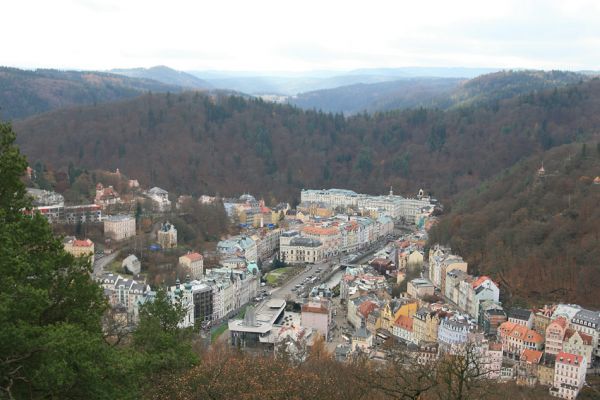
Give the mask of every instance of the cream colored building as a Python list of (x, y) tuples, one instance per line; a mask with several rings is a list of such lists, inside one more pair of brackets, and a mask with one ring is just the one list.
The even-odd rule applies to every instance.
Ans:
[(169, 248), (173, 248), (177, 247), (177, 231), (173, 224), (167, 222), (162, 224), (160, 228), (157, 233), (157, 240), (159, 245), (164, 249)]
[(74, 237), (66, 237), (63, 243), (65, 251), (71, 254), (75, 257), (90, 256), (92, 265), (94, 261), (94, 243), (90, 239), (78, 240)]
[(189, 253), (180, 257), (179, 258), (179, 263), (183, 266), (189, 268), (191, 273), (192, 279), (202, 279), (204, 270), (203, 267), (203, 256), (199, 253), (195, 252), (193, 253)]
[(421, 268), (423, 265), (424, 261), (424, 257), (422, 253), (417, 250), (414, 250), (408, 257), (407, 262), (408, 268), (411, 269)]
[(134, 217), (127, 215), (108, 216), (104, 221), (104, 233), (105, 237), (117, 241), (119, 241), (136, 235), (136, 222)]

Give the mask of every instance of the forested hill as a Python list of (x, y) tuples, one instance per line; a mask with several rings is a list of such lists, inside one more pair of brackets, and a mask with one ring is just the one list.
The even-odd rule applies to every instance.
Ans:
[(303, 93), (289, 98), (289, 103), (305, 109), (314, 109), (332, 112), (342, 112), (346, 114), (352, 114), (365, 111), (369, 112), (411, 108), (437, 106), (440, 99), (450, 95), (455, 88), (466, 79), (458, 78), (410, 78), (399, 80), (366, 84), (362, 83)]
[[(431, 232), (431, 243), (446, 243), (468, 260), (472, 272), (490, 274), (499, 280), (512, 302), (524, 298), (534, 305), (549, 301), (571, 302), (595, 308), (600, 307), (600, 296), (594, 295), (600, 285), (600, 186), (592, 181), (600, 174), (600, 139), (586, 144), (571, 144), (554, 149), (519, 163), (501, 175), (480, 185), (459, 198), (453, 208)], [(543, 163), (545, 173), (537, 172)]]
[(476, 185), (526, 157), (560, 144), (569, 143), (597, 132), (600, 124), (600, 81), (596, 79), (559, 90), (533, 94), (497, 103), (490, 107), (467, 107), (449, 111), (419, 109), (347, 118), (342, 116), (300, 110), (292, 107), (227, 96), (207, 97), (199, 93), (153, 94), (122, 102), (56, 111), (15, 123), (19, 141), (32, 166), (37, 160), (64, 169), (70, 163), (87, 168), (120, 169), (128, 176), (139, 179), (146, 185), (157, 185), (177, 192), (234, 194), (247, 191), (267, 198), (294, 199), (301, 188), (343, 187), (371, 193), (387, 192), (391, 184), (399, 193), (414, 193), (422, 186), (442, 199)]
[(182, 87), (192, 89), (209, 89), (213, 86), (206, 81), (185, 72), (175, 70), (166, 66), (155, 66), (150, 68), (117, 69), (114, 69), (109, 72), (121, 75), (137, 78), (149, 79), (171, 85), (181, 86)]
[(397, 109), (423, 107), (446, 109), (461, 107), (467, 105), (493, 105), (499, 101), (532, 92), (558, 88), (590, 79), (590, 75), (564, 71), (542, 71), (532, 70), (514, 71), (510, 70), (486, 74), (469, 80), (457, 78), (413, 78), (394, 81), (368, 84), (359, 84), (302, 93), (289, 99), (290, 103), (306, 109), (314, 109), (332, 112), (341, 112), (352, 114), (365, 111), (369, 112), (386, 111)]
[(130, 98), (137, 96), (147, 91), (164, 92), (170, 91), (177, 92), (182, 90), (180, 86), (168, 85), (153, 80), (132, 78), (119, 75), (99, 72), (46, 70), (40, 69), (34, 71), (22, 70), (14, 68), (0, 67), (0, 118), (9, 120), (22, 118), (36, 114), (60, 108), (81, 105), (88, 105)]
[(490, 104), (505, 99), (534, 92), (555, 89), (574, 84), (590, 79), (589, 75), (566, 71), (548, 71), (528, 70), (518, 71), (508, 70), (482, 75), (467, 81), (458, 86), (446, 99), (440, 98), (439, 105), (444, 108), (478, 104)]

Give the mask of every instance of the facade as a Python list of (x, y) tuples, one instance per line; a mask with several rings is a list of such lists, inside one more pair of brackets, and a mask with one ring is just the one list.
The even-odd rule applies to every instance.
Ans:
[(600, 357), (600, 311), (592, 311), (585, 309), (580, 309), (575, 315), (571, 317), (571, 327), (576, 330), (588, 335), (592, 338), (592, 346), (594, 349), (594, 353), (595, 357)]
[(331, 302), (327, 299), (312, 299), (301, 306), (301, 325), (304, 327), (311, 328), (322, 334), (326, 341), (329, 339), (329, 332), (332, 322), (332, 311)]
[(76, 257), (89, 256), (93, 265), (94, 262), (94, 253), (95, 255), (94, 247), (94, 243), (90, 239), (78, 240), (74, 237), (65, 237), (65, 240), (63, 242), (64, 250)]
[(567, 399), (575, 399), (585, 382), (585, 377), (587, 365), (587, 361), (582, 356), (561, 352), (556, 355), (554, 378), (554, 383), (550, 390), (550, 394), (556, 397)]
[(108, 206), (117, 204), (121, 202), (120, 196), (114, 189), (112, 186), (104, 187), (101, 182), (96, 185), (96, 194), (94, 200), (95, 204), (99, 205), (104, 208)]
[(152, 201), (156, 211), (163, 212), (169, 211), (171, 208), (171, 202), (168, 197), (168, 192), (165, 190), (158, 187), (154, 187), (148, 190), (146, 194)]
[(386, 216), (396, 219), (403, 218), (407, 221), (411, 222), (415, 222), (415, 216), (421, 213), (423, 208), (430, 207), (431, 203), (430, 198), (420, 198), (412, 199), (399, 196), (395, 196), (391, 190), (389, 195), (374, 196), (363, 194), (358, 194), (354, 191), (341, 189), (305, 190), (301, 190), (301, 203), (318, 203), (325, 207), (332, 209), (349, 207), (356, 208), (364, 212), (375, 212), (380, 215)]
[(518, 357), (524, 349), (542, 350), (544, 342), (544, 337), (533, 330), (528, 328), (524, 325), (508, 321), (499, 326), (498, 331), (503, 348), (504, 354), (509, 357)]
[(497, 335), (498, 327), (503, 323), (507, 321), (507, 315), (501, 307), (489, 307), (483, 310), (480, 310), (482, 316), (481, 319), (481, 323), (483, 330), (485, 334), (493, 336)]
[(136, 275), (140, 273), (141, 271), (141, 264), (137, 257), (132, 254), (128, 256), (122, 261), (122, 268), (132, 274)]
[(136, 222), (134, 217), (127, 215), (108, 216), (104, 221), (104, 233), (105, 237), (111, 239), (115, 241), (119, 241), (136, 235)]
[(563, 350), (563, 342), (567, 329), (568, 323), (565, 317), (559, 317), (552, 321), (549, 325), (546, 330), (545, 341), (545, 349), (546, 353), (551, 354), (557, 354)]
[(417, 278), (408, 282), (407, 287), (407, 293), (409, 297), (420, 299), (427, 296), (434, 296), (434, 286), (429, 280), (421, 278)]
[(533, 322), (534, 316), (532, 311), (524, 309), (518, 308), (514, 308), (509, 311), (508, 316), (508, 321), (517, 324), (525, 326), (530, 329), (534, 328), (533, 327)]
[(198, 280), (202, 278), (204, 274), (203, 261), (203, 257), (200, 253), (194, 252), (179, 257), (179, 263), (183, 266), (187, 267), (190, 271), (192, 279)]
[(351, 347), (353, 352), (360, 351), (367, 352), (373, 345), (373, 335), (366, 328), (362, 327), (358, 328), (352, 336)]
[(581, 356), (587, 360), (591, 360), (588, 363), (588, 366), (591, 366), (591, 362), (593, 355), (593, 349), (592, 337), (586, 334), (570, 329), (568, 329), (565, 335), (564, 341), (562, 347), (564, 352)]
[(469, 334), (473, 328), (469, 323), (467, 319), (463, 317), (451, 316), (453, 317), (445, 318), (440, 322), (437, 340), (441, 347), (448, 351), (452, 351), (454, 349), (466, 344), (469, 338)]
[(402, 315), (401, 314), (395, 322), (393, 326), (392, 332), (394, 336), (400, 340), (404, 341), (406, 343), (419, 344), (415, 337), (413, 333), (413, 319), (414, 318)]
[(86, 223), (96, 223), (102, 221), (102, 210), (101, 206), (94, 204), (89, 205), (78, 205), (72, 206), (56, 205), (40, 206), (34, 207), (33, 212), (38, 212), (43, 216), (47, 218), (50, 223), (65, 223), (69, 224)]
[(244, 259), (249, 262), (256, 262), (258, 258), (257, 245), (255, 241), (250, 237), (246, 235), (239, 235), (218, 242), (217, 246), (217, 250), (222, 257), (227, 258), (234, 256), (245, 258)]
[(283, 235), (280, 242), (280, 247), (281, 259), (287, 263), (293, 264), (300, 263), (319, 263), (325, 259), (325, 252), (322, 243), (318, 240), (312, 238), (296, 236), (298, 237), (293, 237), (288, 241), (283, 239)]
[(449, 248), (448, 248), (437, 245), (430, 249), (429, 256), (429, 280), (445, 294), (446, 288), (446, 283), (447, 273), (454, 270), (460, 270), (467, 274), (467, 263), (459, 256), (451, 254)]
[(146, 300), (148, 296), (152, 294), (149, 285), (131, 279), (127, 279), (120, 276), (121, 275), (105, 274), (97, 278), (98, 282), (102, 287), (111, 307), (124, 307), (127, 311), (127, 324), (136, 324), (139, 316), (139, 305)]
[(327, 258), (337, 255), (341, 247), (342, 242), (341, 239), (341, 235), (339, 227), (335, 226), (325, 226), (307, 225), (302, 228), (302, 234), (304, 237), (313, 239), (321, 243), (322, 257)]
[(167, 222), (162, 224), (157, 233), (157, 241), (160, 246), (164, 249), (174, 248), (177, 247), (177, 231), (173, 224)]

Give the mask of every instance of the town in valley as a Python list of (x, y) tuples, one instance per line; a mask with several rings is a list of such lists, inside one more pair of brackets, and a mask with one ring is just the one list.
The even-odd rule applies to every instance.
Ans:
[[(360, 194), (348, 189), (301, 189), (296, 207), (284, 202), (269, 205), (246, 192), (235, 198), (177, 195), (157, 187), (146, 189), (117, 170), (103, 175), (127, 192), (120, 195), (114, 186), (96, 183), (95, 197), (85, 204), (67, 204), (61, 194), (46, 190), (28, 188), (37, 212), (43, 215), (56, 227), (79, 234), (64, 236), (64, 249), (76, 256), (90, 257), (93, 267), (93, 279), (102, 287), (110, 305), (111, 324), (105, 323), (105, 330), (119, 325), (120, 332), (133, 331), (138, 323), (140, 308), (154, 299), (158, 290), (166, 290), (171, 301), (185, 308), (185, 316), (178, 325), (194, 330), (206, 348), (219, 343), (271, 358), (282, 352), (302, 363), (316, 340), (323, 340), (326, 348), (340, 363), (363, 357), (385, 364), (398, 350), (408, 355), (415, 365), (428, 365), (443, 356), (463, 354), (468, 348), (485, 379), (533, 386), (544, 385), (552, 396), (573, 400), (586, 383), (586, 377), (597, 372), (600, 349), (600, 312), (572, 304), (547, 304), (536, 308), (504, 307), (501, 285), (490, 276), (469, 274), (469, 263), (444, 244), (428, 245), (428, 232), (443, 212), (443, 205), (422, 189), (411, 198), (395, 194), (392, 187), (385, 195)], [(173, 221), (184, 221), (193, 204), (218, 207), (226, 216), (229, 232), (221, 236), (213, 247), (202, 249), (188, 245), (194, 238), (181, 239), (181, 232), (187, 228)], [(35, 180), (35, 170), (28, 169), (30, 179)]]

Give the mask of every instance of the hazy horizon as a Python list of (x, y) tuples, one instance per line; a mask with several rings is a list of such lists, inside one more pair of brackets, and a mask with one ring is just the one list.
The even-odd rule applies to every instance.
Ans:
[(398, 68), (403, 66), (519, 69), (597, 70), (600, 60), (600, 4), (592, 1), (511, 1), (488, 3), (467, 0), (454, 2), (428, 1), (413, 3), (378, 1), (369, 4), (353, 1), (332, 1), (324, 3), (310, 0), (299, 5), (270, 0), (258, 4), (238, 1), (214, 2), (203, 4), (174, 1), (167, 6), (163, 3), (142, 1), (58, 0), (54, 2), (8, 2), (2, 6), (3, 15), (8, 16), (3, 23), (0, 32), (12, 40), (4, 42), (2, 64), (25, 69), (47, 68), (102, 71), (117, 68), (146, 68), (162, 64), (181, 71), (213, 71), (283, 73), (304, 73), (314, 71), (348, 71), (371, 68)]

